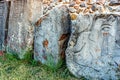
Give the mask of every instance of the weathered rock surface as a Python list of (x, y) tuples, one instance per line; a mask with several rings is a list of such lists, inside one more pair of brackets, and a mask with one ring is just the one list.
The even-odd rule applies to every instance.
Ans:
[(8, 5), (7, 2), (3, 1), (0, 1), (0, 50), (3, 50), (4, 46), (5, 32), (6, 25), (7, 19), (8, 7), (7, 9)]
[(42, 9), (41, 5), (40, 0), (14, 0), (16, 1), (11, 1), (11, 6), (10, 10), (11, 9), (10, 13), (9, 22), (8, 34), (7, 43), (7, 50), (9, 53), (13, 53), (18, 54), (18, 55), (20, 58), (24, 58), (24, 54), (30, 49), (32, 49), (33, 41), (33, 36), (34, 28), (32, 24), (34, 24), (42, 14)]
[(119, 71), (116, 69), (119, 67), (120, 63), (120, 41), (119, 31), (120, 27), (120, 23), (119, 19), (120, 17), (119, 15), (101, 14), (93, 15), (91, 14), (87, 15), (83, 15), (79, 14), (77, 18), (77, 19), (72, 21), (72, 25), (71, 32), (72, 32), (70, 38), (66, 52), (66, 58), (67, 66), (71, 72), (72, 73), (78, 78), (82, 76), (86, 77), (88, 79), (101, 79), (108, 80), (112, 79), (113, 80), (117, 80), (120, 75)]
[(63, 59), (64, 57), (64, 51), (65, 53), (67, 39), (69, 38), (70, 30), (70, 19), (68, 11), (68, 8), (67, 7), (63, 5), (58, 5), (60, 6), (57, 6), (51, 10), (48, 14), (43, 16), (43, 17), (40, 18), (36, 24), (36, 26), (39, 26), (35, 28), (35, 32), (34, 49), (34, 56), (35, 60), (37, 60), (43, 63), (44, 64), (51, 62), (51, 58), (52, 60), (52, 64), (56, 65), (62, 57)]
[[(86, 77), (88, 79), (101, 79), (108, 80), (112, 79), (113, 80), (117, 80), (120, 75), (120, 69), (117, 69), (120, 64), (120, 9), (120, 1), (118, 0), (42, 0), (9, 0), (7, 1), (11, 1), (10, 13), (9, 18), (9, 23), (7, 41), (7, 46), (6, 48), (7, 52), (17, 54), (20, 58), (24, 58), (24, 54), (29, 50), (33, 49), (33, 42), (34, 44), (34, 56), (35, 60), (42, 62), (44, 64), (55, 66), (59, 61), (65, 57), (65, 49), (66, 51), (66, 59), (67, 65), (70, 71), (78, 78), (82, 76)], [(5, 4), (0, 0), (0, 50), (2, 49), (2, 45), (4, 44), (4, 40), (6, 36), (4, 31), (5, 27), (7, 13), (5, 13), (7, 8), (6, 9), (6, 4)], [(4, 52), (0, 51), (0, 55)], [(72, 24), (71, 26), (71, 22), (72, 20)], [(68, 47), (67, 45), (68, 42)]]

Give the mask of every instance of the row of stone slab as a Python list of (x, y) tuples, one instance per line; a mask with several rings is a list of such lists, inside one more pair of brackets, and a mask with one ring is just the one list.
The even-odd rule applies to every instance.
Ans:
[(52, 58), (55, 64), (59, 63), (60, 59), (65, 57), (67, 65), (72, 74), (73, 73), (76, 77), (80, 78), (82, 76), (83, 76), (88, 79), (102, 79), (107, 80), (111, 79), (113, 80), (117, 80), (120, 75), (120, 69), (119, 71), (120, 61), (120, 30), (120, 15), (112, 14), (93, 14), (85, 15), (79, 14), (76, 19), (77, 20), (71, 20), (68, 8), (64, 5), (60, 5), (50, 11), (50, 13), (42, 17), (36, 24), (37, 24), (35, 28), (34, 48), (34, 55), (35, 59), (41, 61), (42, 63), (46, 63), (46, 61), (49, 61), (49, 57), (53, 57)]
[[(44, 64), (49, 63), (53, 64), (56, 66), (61, 60), (65, 58), (67, 66), (71, 73), (73, 73), (76, 77), (81, 78), (79, 77), (83, 76), (88, 79), (92, 79), (117, 80), (120, 76), (120, 68), (119, 70), (120, 62), (120, 15), (114, 13), (112, 14), (89, 14), (85, 15), (81, 14), (78, 14), (74, 20), (71, 20), (71, 16), (69, 13), (69, 8), (65, 5), (59, 4), (61, 5), (56, 5), (48, 14), (42, 15), (42, 7), (41, 9), (42, 3), (38, 0), (19, 0), (17, 1), (11, 1), (10, 13), (9, 17), (8, 34), (6, 40), (6, 45), (5, 50), (9, 53), (16, 54), (20, 57), (18, 58), (23, 58), (27, 51), (32, 50), (34, 51), (34, 59)], [(2, 26), (0, 26), (0, 29), (5, 28)], [(1, 21), (5, 21), (2, 19), (0, 19)]]

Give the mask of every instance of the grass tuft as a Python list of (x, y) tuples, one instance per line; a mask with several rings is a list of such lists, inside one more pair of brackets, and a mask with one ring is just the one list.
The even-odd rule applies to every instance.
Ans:
[(52, 71), (54, 70), (48, 69), (48, 67), (37, 62), (33, 60), (32, 61), (29, 55), (25, 55), (27, 56), (27, 59), (19, 60), (21, 59), (16, 58), (16, 55), (8, 54), (4, 54), (4, 56), (1, 56), (0, 59), (0, 80), (79, 80), (81, 79), (76, 79), (76, 78), (72, 76), (68, 70), (65, 65), (62, 65), (62, 67), (59, 67), (59, 69)]

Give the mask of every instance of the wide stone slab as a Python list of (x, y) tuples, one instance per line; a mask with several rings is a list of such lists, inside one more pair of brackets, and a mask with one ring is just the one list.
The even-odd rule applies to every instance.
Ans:
[(57, 6), (51, 10), (50, 9), (49, 13), (40, 18), (36, 23), (35, 33), (34, 46), (34, 56), (35, 60), (40, 61), (41, 63), (49, 65), (51, 63), (54, 67), (61, 59), (62, 58), (66, 57), (64, 55), (66, 54), (64, 54), (66, 47), (67, 41), (69, 37), (70, 31), (69, 33), (70, 29), (70, 19), (68, 11), (68, 8), (66, 6), (62, 5), (59, 5)]
[(120, 70), (118, 70), (118, 68), (120, 65), (120, 26), (120, 17), (119, 15), (109, 14), (95, 14), (97, 15), (91, 14), (86, 15), (80, 14), (79, 13), (76, 20), (72, 20), (72, 25), (71, 32), (72, 32), (69, 40), (68, 45), (66, 52), (66, 57), (67, 67), (69, 68), (70, 72), (74, 74), (75, 76), (79, 78), (82, 76), (86, 77), (85, 78), (93, 80), (93, 79), (98, 80), (102, 80), (100, 79), (107, 80), (117, 80), (120, 75)]

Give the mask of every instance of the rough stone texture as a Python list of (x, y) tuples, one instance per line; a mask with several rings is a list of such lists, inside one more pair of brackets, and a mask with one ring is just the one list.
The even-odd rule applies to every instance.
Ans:
[(3, 50), (4, 46), (5, 32), (6, 23), (7, 17), (7, 12), (8, 14), (7, 7), (7, 2), (3, 1), (0, 1), (0, 50)]
[[(120, 71), (117, 70), (117, 69), (120, 64), (120, 35), (119, 31), (120, 27), (120, 23), (119, 19), (120, 17), (117, 15), (108, 15), (110, 14), (102, 15), (103, 14), (99, 15), (100, 14), (94, 15), (90, 15), (92, 14), (87, 15), (83, 15), (79, 14), (77, 18), (77, 19), (72, 21), (72, 25), (71, 32), (72, 32), (70, 38), (66, 52), (66, 58), (67, 66), (71, 72), (72, 73), (77, 77), (80, 78), (81, 76), (85, 76), (88, 79), (101, 79), (108, 80), (112, 79), (113, 80), (117, 80), (120, 75)], [(117, 75), (119, 76), (116, 76)]]
[[(32, 23), (34, 24), (37, 20), (40, 20), (38, 19), (42, 16), (40, 15), (43, 15), (43, 9), (42, 0), (27, 0), (27, 8), (25, 12), (29, 13), (25, 15), (29, 18), (28, 20)], [(29, 15), (28, 16), (28, 14), (29, 14)]]
[(52, 58), (52, 64), (56, 65), (62, 57), (63, 59), (64, 57), (64, 52), (66, 48), (66, 43), (69, 36), (69, 33), (71, 32), (68, 32), (70, 28), (70, 18), (68, 13), (68, 9), (67, 7), (63, 5), (58, 5), (60, 6), (57, 6), (50, 11), (51, 12), (47, 14), (40, 18), (40, 20), (36, 23), (37, 24), (35, 25), (39, 27), (36, 27), (35, 31), (34, 49), (34, 56), (35, 60), (37, 60), (43, 63), (44, 64), (50, 62), (49, 59)]
[[(10, 15), (9, 20), (8, 36), (7, 41), (7, 50), (9, 53), (13, 53), (18, 54), (18, 56), (21, 58), (25, 58), (23, 57), (25, 53), (25, 52), (32, 48), (33, 42), (33, 36), (34, 26), (33, 28), (34, 21), (37, 21), (37, 17), (38, 19), (40, 15), (41, 17), (42, 12), (40, 10), (41, 7), (39, 6), (41, 5), (40, 0), (14, 0), (16, 1), (11, 1)], [(34, 4), (34, 8), (33, 6)], [(35, 14), (36, 12), (36, 16)]]
[[(9, 24), (7, 42), (7, 46), (6, 48), (7, 52), (12, 53), (18, 54), (18, 55), (21, 59), (27, 51), (33, 49), (32, 47), (33, 43), (33, 36), (34, 38), (34, 56), (35, 60), (37, 60), (45, 64), (52, 65), (52, 66), (56, 64), (62, 59), (65, 57), (65, 49), (66, 51), (66, 59), (67, 65), (70, 71), (77, 77), (85, 76), (88, 79), (98, 79), (111, 80), (109, 79), (117, 80), (117, 76), (120, 76), (120, 68), (118, 71), (117, 69), (120, 64), (120, 16), (119, 18), (120, 12), (120, 0), (9, 0), (7, 1), (11, 1), (11, 7), (10, 9)], [(0, 49), (1, 49), (4, 42), (5, 32), (4, 32), (6, 20), (6, 8), (4, 3), (0, 2)], [(3, 51), (0, 51), (0, 56), (2, 55)], [(71, 34), (70, 39), (69, 38), (70, 33)], [(72, 28), (71, 25), (71, 20), (72, 22)], [(68, 43), (68, 47), (67, 48), (67, 43)], [(34, 27), (35, 25), (35, 29), (34, 31)]]

